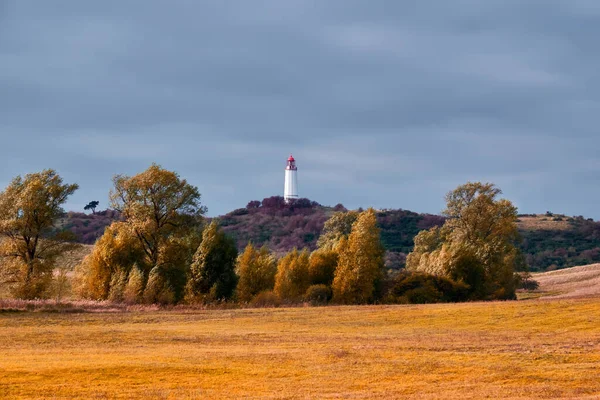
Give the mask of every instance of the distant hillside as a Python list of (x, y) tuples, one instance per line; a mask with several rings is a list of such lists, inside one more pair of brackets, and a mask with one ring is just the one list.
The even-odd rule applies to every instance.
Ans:
[(541, 271), (552, 270), (581, 265), (585, 265), (600, 262), (600, 223), (580, 216), (576, 217), (567, 217), (563, 215), (548, 213), (543, 215), (526, 215), (520, 216), (518, 224), (523, 240), (521, 248), (526, 256), (528, 264), (532, 271)]
[(65, 214), (58, 220), (57, 229), (67, 230), (72, 232), (76, 237), (78, 242), (85, 244), (94, 244), (97, 239), (102, 235), (106, 227), (107, 227), (113, 222), (119, 219), (120, 216), (118, 212), (113, 210), (106, 210), (97, 212), (94, 214), (87, 214), (80, 212), (69, 212)]
[[(280, 255), (294, 247), (314, 249), (325, 222), (334, 212), (347, 210), (340, 204), (334, 207), (327, 207), (306, 199), (301, 199), (291, 205), (284, 202), (282, 197), (275, 196), (258, 201), (250, 201), (247, 207), (235, 210), (218, 218), (225, 231), (235, 239), (240, 251), (250, 241), (259, 246), (266, 245)], [(544, 271), (600, 262), (600, 223), (581, 217), (567, 217), (563, 215), (548, 213), (540, 215), (520, 215), (518, 224), (523, 239), (522, 248), (532, 271)], [(422, 214), (400, 209), (377, 211), (382, 241), (388, 252), (386, 261), (388, 268), (402, 268), (407, 254), (412, 250), (414, 237), (422, 230), (443, 224), (444, 218), (436, 215)], [(61, 219), (59, 227), (73, 232), (81, 243), (92, 244), (101, 236), (106, 226), (119, 218), (119, 213), (108, 210), (90, 214), (69, 212)]]
[(560, 270), (534, 274), (533, 277), (540, 285), (538, 292), (544, 297), (561, 298), (586, 297), (600, 296), (600, 264), (594, 264), (585, 266), (573, 267)]
[[(219, 218), (221, 224), (226, 232), (234, 238), (241, 250), (249, 241), (260, 246), (265, 244), (272, 250), (278, 253), (289, 251), (292, 247), (314, 249), (325, 222), (334, 212), (347, 210), (340, 204), (335, 207), (327, 207), (305, 200), (290, 206), (285, 204), (281, 197), (273, 197), (261, 201), (254, 201), (249, 203), (248, 207), (233, 211)], [(405, 256), (412, 250), (414, 237), (420, 230), (443, 224), (444, 219), (438, 216), (426, 214), (420, 214), (404, 210), (379, 210), (377, 214), (383, 244), (389, 253), (387, 261), (389, 268), (403, 268)]]

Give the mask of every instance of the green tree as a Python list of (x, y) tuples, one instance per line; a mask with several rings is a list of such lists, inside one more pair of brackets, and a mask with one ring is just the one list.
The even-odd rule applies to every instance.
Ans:
[(195, 254), (193, 260), (190, 270), (190, 275), (188, 281), (188, 295), (192, 298), (201, 298), (209, 301), (225, 299), (229, 299), (233, 294), (237, 280), (235, 270), (237, 255), (237, 249), (234, 240), (223, 232), (220, 228), (216, 220), (213, 220), (209, 226), (204, 230), (202, 237), (202, 241)]
[(91, 210), (93, 214), (95, 214), (95, 210), (99, 204), (99, 201), (90, 201), (85, 207), (84, 205), (84, 210)]
[(333, 249), (340, 240), (345, 237), (346, 238), (351, 234), (352, 226), (359, 216), (359, 212), (355, 211), (348, 211), (346, 212), (336, 212), (326, 221), (322, 232), (317, 242), (317, 246), (320, 248), (329, 249)]
[(295, 248), (279, 260), (277, 268), (277, 273), (275, 277), (275, 282), (274, 291), (281, 300), (294, 301), (292, 302), (301, 300), (310, 285), (309, 268), (309, 252), (305, 249), (300, 252)]
[(266, 246), (258, 250), (249, 242), (242, 254), (238, 257), (237, 264), (237, 272), (239, 279), (236, 292), (238, 300), (242, 302), (249, 302), (259, 293), (273, 289), (277, 270), (277, 264), (275, 259)]
[(15, 296), (23, 298), (33, 298), (44, 297), (50, 284), (57, 257), (63, 253), (74, 248), (73, 236), (65, 232), (57, 232), (54, 228), (56, 221), (64, 212), (62, 206), (78, 188), (78, 184), (65, 184), (60, 176), (53, 170), (48, 169), (41, 172), (29, 174), (24, 177), (17, 176), (0, 195), (0, 256), (4, 270), (1, 275), (9, 278), (4, 283), (10, 285)]
[(377, 225), (376, 215), (374, 210), (370, 208), (359, 215), (347, 240), (343, 238), (339, 245), (340, 249), (339, 260), (332, 286), (333, 292), (333, 300), (340, 303), (351, 304), (360, 304), (373, 301), (376, 295), (376, 290), (383, 278), (384, 260), (384, 250), (380, 240), (380, 231)]
[(469, 182), (446, 195), (447, 206), (444, 215), (448, 218), (443, 227), (421, 232), (415, 239), (415, 249), (407, 258), (407, 266), (409, 270), (426, 272), (445, 276), (469, 284), (472, 299), (514, 299), (517, 281), (514, 272), (526, 268), (523, 256), (516, 247), (519, 237), (516, 223), (517, 219), (517, 210), (509, 200), (497, 198), (502, 194), (501, 190), (491, 183)]

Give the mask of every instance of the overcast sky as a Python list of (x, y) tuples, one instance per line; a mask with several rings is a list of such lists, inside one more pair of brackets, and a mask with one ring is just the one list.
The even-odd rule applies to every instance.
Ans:
[(16, 175), (54, 167), (67, 181), (81, 184), (66, 209), (81, 210), (89, 200), (99, 200), (105, 209), (112, 175), (140, 173), (153, 162), (173, 170), (199, 188), (210, 215), (218, 215), (246, 205), (249, 200), (283, 194), (284, 166), (290, 152), (297, 158), (300, 195), (327, 205), (407, 209), (438, 214), (444, 207), (443, 194), (469, 180), (494, 181), (523, 213), (551, 211), (600, 219), (600, 51), (600, 0), (417, 0), (411, 1), (343, 0), (59, 1), (0, 0), (0, 187)]

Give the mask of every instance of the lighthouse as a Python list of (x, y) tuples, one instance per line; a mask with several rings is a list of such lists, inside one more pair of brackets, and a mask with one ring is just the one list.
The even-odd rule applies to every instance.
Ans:
[(298, 199), (297, 178), (297, 169), (294, 157), (291, 154), (287, 161), (287, 165), (285, 169), (284, 200), (287, 202), (293, 199)]

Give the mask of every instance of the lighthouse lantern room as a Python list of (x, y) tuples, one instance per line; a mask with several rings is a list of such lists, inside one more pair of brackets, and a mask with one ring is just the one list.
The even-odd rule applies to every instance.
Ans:
[(284, 201), (288, 202), (292, 199), (298, 199), (297, 178), (297, 170), (296, 163), (294, 158), (291, 154), (287, 161), (287, 165), (285, 169)]

